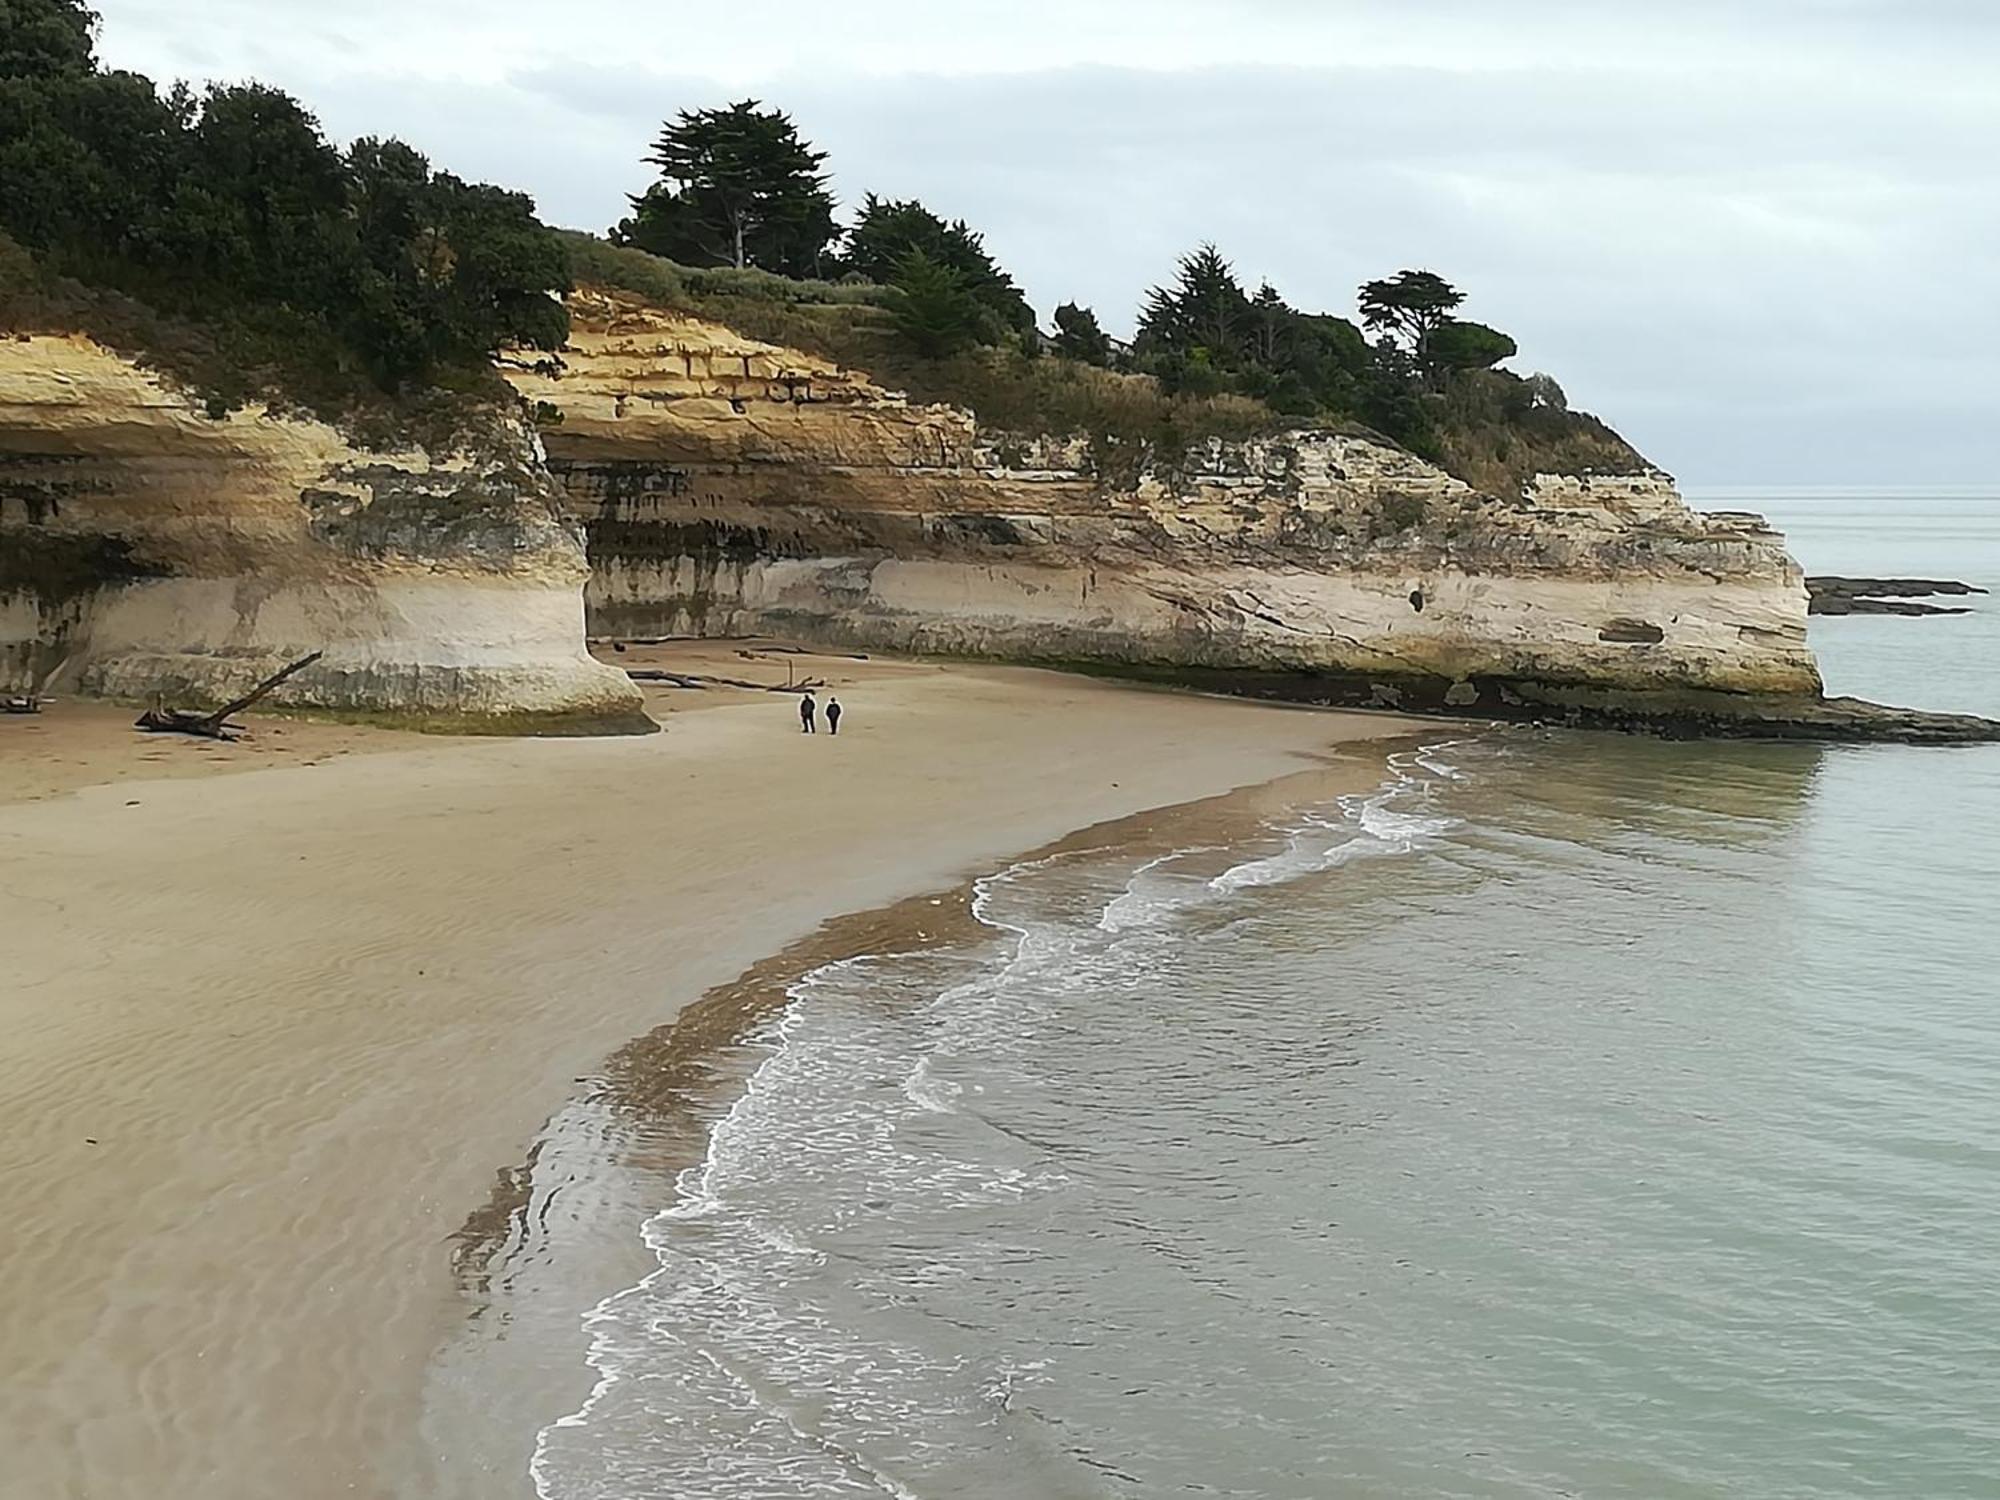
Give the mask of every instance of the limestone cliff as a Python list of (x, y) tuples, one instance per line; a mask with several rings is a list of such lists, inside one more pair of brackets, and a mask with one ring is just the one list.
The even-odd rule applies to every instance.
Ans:
[(912, 404), (848, 369), (619, 297), (579, 293), (562, 362), (507, 371), (519, 391), (559, 417), (544, 428), (549, 460), (588, 528), (590, 629), (597, 635), (776, 632), (836, 643), (1102, 666), (1334, 701), (1495, 709), (1642, 706), (1684, 695), (1727, 703), (1731, 695), (1818, 696), (1819, 678), (1806, 642), (1807, 589), (1780, 538), (1754, 516), (1695, 514), (1660, 472), (1539, 480), (1520, 495), (1486, 495), (1368, 435), (1305, 430), (1109, 464), (1089, 439), (987, 432), (965, 410)]
[(135, 699), (162, 693), (194, 703), (223, 700), (288, 660), (321, 649), (324, 659), (280, 688), (277, 702), (383, 715), (443, 727), (551, 729), (633, 728), (646, 724), (631, 683), (584, 652), (582, 598), (586, 567), (580, 536), (541, 460), (536, 438), (519, 416), (496, 410), (448, 452), (358, 450), (331, 427), (254, 408), (215, 420), (137, 366), (82, 338), (18, 337), (0, 340), (0, 681), (17, 690), (59, 673), (55, 686)]

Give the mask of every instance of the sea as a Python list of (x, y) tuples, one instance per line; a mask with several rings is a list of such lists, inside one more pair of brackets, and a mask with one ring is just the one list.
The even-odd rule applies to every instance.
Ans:
[[(545, 1500), (1094, 1499), (1101, 1497), (1935, 1497), (2000, 1497), (2000, 749), (1665, 742), (1606, 734), (1439, 726), (1371, 790), (1289, 808), (1218, 845), (1057, 853), (994, 871), (974, 889), (975, 930), (947, 947), (844, 958), (807, 972), (714, 1070), (703, 1139), (640, 1217), (647, 1274), (590, 1311), (575, 1339), (580, 1401), (536, 1436), (530, 1475)], [(1698, 491), (1696, 505), (1767, 513), (1810, 571), (1955, 577), (2000, 590), (2000, 494), (1818, 490)], [(2000, 717), (2000, 605), (1976, 597), (1969, 615), (1815, 619), (1812, 638), (1831, 692)]]

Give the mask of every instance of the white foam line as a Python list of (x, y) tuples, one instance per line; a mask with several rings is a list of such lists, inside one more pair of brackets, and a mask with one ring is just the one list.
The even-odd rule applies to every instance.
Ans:
[[(815, 968), (788, 989), (785, 1009), (761, 1034), (771, 1053), (751, 1074), (735, 1104), (712, 1126), (703, 1160), (677, 1176), (674, 1202), (643, 1221), (640, 1234), (661, 1264), (634, 1286), (602, 1299), (581, 1321), (592, 1342), (586, 1361), (599, 1377), (580, 1407), (540, 1430), (528, 1468), (538, 1497), (557, 1500), (549, 1467), (551, 1434), (586, 1425), (627, 1372), (609, 1333), (621, 1304), (650, 1294), (671, 1269), (686, 1275), (686, 1267), (668, 1260), (671, 1225), (713, 1216), (725, 1208), (716, 1182), (739, 1137), (754, 1137), (752, 1119), (793, 1047), (809, 996), (864, 964), (899, 956), (885, 953), (844, 959)], [(1204, 883), (1205, 891), (1228, 895), (1246, 887), (1273, 884), (1330, 868), (1362, 855), (1410, 852), (1454, 825), (1455, 819), (1397, 811), (1387, 804), (1402, 796), (1428, 795), (1432, 785), (1418, 771), (1453, 782), (1470, 779), (1442, 754), (1470, 742), (1454, 739), (1390, 757), (1392, 776), (1372, 795), (1338, 799), (1339, 819), (1308, 809), (1293, 827), (1272, 829), (1291, 840), (1286, 851), (1237, 865)], [(970, 910), (979, 923), (1013, 939), (1013, 951), (996, 970), (945, 988), (923, 1011), (932, 1014), (976, 995), (1001, 993), (1022, 971), (1074, 954), (1090, 936), (1125, 931), (1110, 915), (1134, 896), (1137, 881), (1176, 859), (1218, 846), (1200, 846), (1163, 853), (1134, 869), (1123, 892), (1102, 908), (1093, 934), (1074, 928), (1067, 940), (1050, 941), (1050, 934), (1008, 920), (994, 910), (999, 892), (1063, 860), (1098, 851), (1073, 850), (1019, 863), (974, 882)], [(695, 1349), (758, 1408), (790, 1429), (800, 1442), (826, 1454), (894, 1500), (920, 1500), (913, 1492), (824, 1436), (805, 1431), (784, 1411), (762, 1401), (747, 1381), (723, 1367), (710, 1350)], [(902, 1092), (914, 1109), (955, 1113), (958, 1086), (931, 1074), (936, 1047), (920, 1056), (903, 1081)], [(811, 1246), (763, 1235), (765, 1242), (788, 1253), (817, 1254)], [(1336, 843), (1314, 849), (1312, 835), (1335, 835)], [(1162, 915), (1195, 903), (1170, 901), (1160, 908)]]
[[(721, 1210), (721, 1200), (712, 1187), (733, 1123), (740, 1132), (749, 1113), (758, 1106), (759, 1083), (781, 1058), (797, 1023), (799, 1006), (815, 980), (823, 982), (832, 972), (857, 965), (858, 959), (845, 959), (812, 970), (788, 989), (788, 1003), (772, 1030), (778, 1039), (769, 1056), (752, 1074), (739, 1098), (711, 1130), (703, 1162), (677, 1175), (676, 1201), (645, 1220), (640, 1237), (658, 1257), (664, 1245), (659, 1229), (666, 1222), (704, 1217)], [(589, 1396), (579, 1408), (540, 1430), (528, 1468), (541, 1500), (555, 1500), (546, 1469), (550, 1433), (585, 1425), (608, 1394), (625, 1376), (604, 1338), (594, 1332), (586, 1363), (601, 1373)], [(615, 1321), (615, 1307), (624, 1300), (648, 1293), (670, 1268), (664, 1261), (634, 1286), (605, 1297), (582, 1317), (586, 1332)]]

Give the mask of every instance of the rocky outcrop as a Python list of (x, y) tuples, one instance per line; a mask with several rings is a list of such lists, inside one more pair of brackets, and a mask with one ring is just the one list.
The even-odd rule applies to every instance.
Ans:
[(1092, 666), (1313, 699), (1504, 712), (1573, 712), (1581, 694), (1663, 704), (1690, 692), (1713, 701), (1817, 699), (1821, 683), (1806, 643), (1806, 585), (1779, 538), (1756, 516), (1691, 512), (1662, 473), (1542, 478), (1518, 495), (1485, 495), (1368, 434), (1302, 430), (1172, 454), (1111, 454), (1089, 438), (986, 432), (963, 410), (913, 404), (834, 364), (615, 297), (579, 295), (562, 364), (510, 370), (515, 386), (544, 410), (549, 460), (587, 526), (594, 575), (587, 594), (591, 631), (603, 635), (780, 633), (843, 644)]
[(563, 731), (649, 727), (631, 683), (584, 651), (582, 540), (521, 416), (496, 409), (447, 451), (361, 451), (330, 426), (254, 408), (215, 419), (135, 365), (82, 338), (0, 339), (0, 682), (19, 690), (57, 675), (55, 686), (130, 699), (162, 694), (193, 704), (225, 700), (287, 661), (321, 649), (323, 659), (282, 686), (274, 701), (439, 727)]
[(1807, 578), (1811, 615), (1891, 614), (1915, 617), (1971, 613), (1968, 606), (1934, 606), (1914, 601), (1935, 596), (1966, 596), (1987, 594), (1987, 589), (1959, 581), (1899, 578), (1854, 578), (1824, 575)]

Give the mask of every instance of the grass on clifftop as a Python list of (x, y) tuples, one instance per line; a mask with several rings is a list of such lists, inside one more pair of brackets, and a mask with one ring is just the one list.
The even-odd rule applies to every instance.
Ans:
[[(992, 430), (1019, 435), (1088, 436), (1105, 482), (1118, 484), (1152, 461), (1172, 470), (1190, 448), (1211, 438), (1239, 440), (1310, 424), (1389, 439), (1344, 413), (1324, 412), (1309, 418), (1280, 413), (1264, 401), (1243, 394), (1171, 395), (1152, 376), (1118, 371), (1016, 346), (982, 346), (942, 359), (923, 358), (900, 336), (890, 313), (892, 289), (871, 282), (798, 280), (753, 270), (691, 268), (577, 231), (561, 231), (576, 283), (629, 293), (661, 307), (702, 317), (764, 342), (802, 349), (861, 371), (916, 400), (968, 407)], [(1515, 495), (1535, 473), (1625, 472), (1645, 466), (1642, 458), (1598, 418), (1539, 402), (1532, 384), (1505, 372), (1481, 370), (1457, 376), (1445, 392), (1430, 397), (1433, 439), (1416, 451), (1478, 489)]]
[(690, 268), (574, 231), (564, 231), (575, 281), (635, 295), (662, 307), (707, 319), (764, 342), (801, 349), (858, 370), (917, 401), (968, 407), (985, 426), (1005, 434), (1088, 437), (1106, 482), (1133, 476), (1150, 460), (1171, 467), (1190, 447), (1211, 438), (1242, 439), (1297, 425), (1252, 398), (1229, 394), (1204, 397), (1169, 395), (1149, 376), (1123, 373), (1021, 348), (984, 346), (935, 360), (911, 350), (888, 315), (890, 289), (873, 283), (794, 280), (755, 270)]

